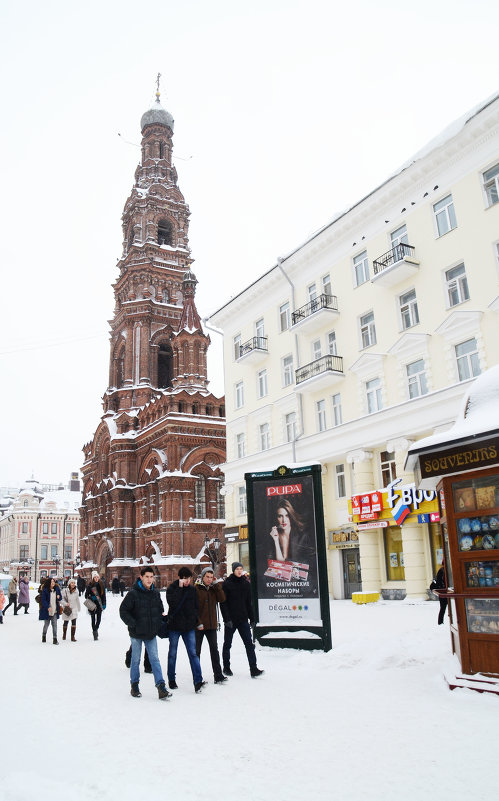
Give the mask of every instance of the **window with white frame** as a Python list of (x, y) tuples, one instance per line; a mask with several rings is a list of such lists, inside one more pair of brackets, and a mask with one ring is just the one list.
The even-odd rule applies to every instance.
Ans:
[(288, 301), (279, 307), (279, 318), (280, 330), (281, 332), (289, 329), (291, 324), (291, 320), (290, 305)]
[(48, 535), (48, 523), (44, 522), (43, 524), (42, 522), (42, 534), (44, 535)]
[(243, 407), (244, 403), (244, 385), (243, 381), (235, 383), (235, 408), (238, 409)]
[(433, 205), (434, 212), (438, 235), (441, 236), (456, 228), (457, 224), (452, 195), (449, 195)]
[(42, 545), (40, 551), (40, 559), (43, 560), (47, 560), (48, 556), (48, 546), (46, 545)]
[(292, 442), (296, 439), (297, 433), (297, 417), (296, 412), (293, 411), (285, 415), (285, 433), (287, 442)]
[(51, 531), (52, 535), (58, 534), (57, 533), (57, 524), (56, 522), (52, 522), (51, 527)]
[(336, 335), (335, 331), (330, 331), (327, 338), (328, 346), (328, 353), (331, 355), (337, 355), (337, 350)]
[(71, 535), (72, 533), (72, 523), (66, 523), (66, 535)]
[(241, 485), (238, 489), (238, 514), (242, 515), (247, 513), (246, 487)]
[(481, 371), (477, 343), (475, 337), (468, 340), (455, 346), (456, 359), (459, 379), (461, 381), (480, 375)]
[(380, 463), (382, 482), (382, 487), (387, 487), (391, 482), (397, 478), (396, 473), (396, 469), (395, 454), (392, 452), (385, 451), (380, 453)]
[(236, 360), (240, 358), (241, 352), (241, 334), (238, 334), (233, 337), (233, 344), (234, 360)]
[(262, 318), (255, 322), (255, 336), (257, 340), (257, 347), (261, 347), (264, 345), (261, 341), (265, 336), (265, 332), (264, 319)]
[(428, 390), (425, 369), (424, 359), (420, 359), (406, 365), (406, 371), (409, 396), (412, 399), (427, 394)]
[(487, 200), (487, 204), (489, 207), (499, 202), (499, 163), (495, 165), (495, 166), (483, 173), (483, 185)]
[(332, 396), (332, 415), (333, 425), (336, 426), (342, 424), (342, 415), (341, 394), (337, 393)]
[(294, 377), (293, 364), (293, 355), (288, 355), (282, 358), (282, 383), (284, 387), (289, 386), (293, 384)]
[(317, 299), (317, 289), (316, 284), (315, 282), (310, 285), (307, 288), (308, 295), (309, 301), (313, 301)]
[(317, 429), (320, 433), (326, 430), (326, 404), (324, 399), (323, 399), (316, 402)]
[(51, 559), (54, 559), (58, 554), (58, 549), (57, 545), (51, 545)]
[(27, 522), (23, 522), (22, 525), (22, 533), (26, 534), (27, 532), (28, 534), (28, 524)]
[(258, 372), (257, 381), (257, 385), (258, 397), (261, 398), (268, 394), (268, 387), (267, 370), (265, 369)]
[(376, 333), (374, 317), (374, 313), (372, 311), (360, 317), (360, 329), (362, 348), (365, 348), (376, 344)]
[(237, 458), (241, 458), (245, 457), (246, 444), (245, 443), (245, 433), (238, 433), (236, 436), (236, 448)]
[(369, 269), (367, 251), (364, 251), (353, 258), (354, 278), (355, 286), (361, 285), (369, 280)]
[(396, 249), (398, 245), (403, 244), (408, 244), (408, 239), (407, 228), (405, 224), (398, 228), (390, 234), (391, 242), (392, 249)]
[(331, 296), (332, 294), (332, 290), (330, 274), (329, 273), (322, 277), (322, 292), (327, 295)]
[(446, 283), (449, 306), (452, 307), (464, 302), (469, 299), (469, 291), (464, 262), (454, 268), (450, 269), (445, 272)]
[(376, 378), (370, 380), (365, 383), (366, 396), (368, 413), (373, 413), (382, 409), (383, 408), (382, 399), (381, 383), (380, 378)]
[(416, 291), (413, 289), (399, 296), (401, 320), (402, 320), (402, 327), (404, 330), (414, 326), (419, 323), (418, 304), (417, 306)]
[(313, 341), (311, 346), (312, 348), (312, 361), (314, 361), (320, 359), (322, 354), (321, 344), (320, 339)]
[(345, 472), (345, 468), (344, 464), (339, 464), (335, 466), (336, 488), (336, 495), (337, 499), (346, 497), (346, 487)]
[(260, 450), (264, 451), (270, 448), (270, 428), (269, 423), (265, 422), (259, 426), (259, 430)]

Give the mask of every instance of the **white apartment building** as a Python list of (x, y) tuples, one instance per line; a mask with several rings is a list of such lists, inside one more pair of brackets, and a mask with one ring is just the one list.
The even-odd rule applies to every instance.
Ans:
[(392, 486), (397, 500), (396, 488), (414, 483), (414, 476), (403, 468), (410, 443), (451, 426), (473, 378), (499, 362), (499, 93), (449, 127), (380, 186), (275, 265), (211, 316), (211, 323), (223, 330), (227, 419), (226, 508), (227, 563), (236, 558), (248, 565), (245, 473), (314, 462), (322, 464), (325, 525), (328, 546), (330, 589), (335, 598), (349, 597), (354, 590), (381, 590), (385, 598), (422, 597), (441, 560), (442, 542), (436, 501), (426, 506), (432, 516), (413, 506), (403, 525), (396, 525), (385, 495), (382, 513), (361, 526), (352, 514), (351, 497)]

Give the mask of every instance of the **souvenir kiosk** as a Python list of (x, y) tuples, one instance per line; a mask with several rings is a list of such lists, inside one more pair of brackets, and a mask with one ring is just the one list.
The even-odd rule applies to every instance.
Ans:
[(461, 415), (447, 432), (418, 441), (409, 449), (406, 466), (414, 470), (419, 488), (436, 488), (439, 496), (444, 549), (452, 651), (457, 655), (464, 675), (485, 674), (463, 684), (463, 676), (450, 686), (473, 686), (477, 689), (499, 692), (499, 385), (499, 367), (495, 367), (482, 375), (474, 382), (464, 403)]

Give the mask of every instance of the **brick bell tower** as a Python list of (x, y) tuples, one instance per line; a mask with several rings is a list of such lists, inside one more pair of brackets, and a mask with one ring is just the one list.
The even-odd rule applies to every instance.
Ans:
[[(81, 559), (83, 575), (96, 568), (110, 581), (115, 575), (130, 584), (144, 563), (153, 563), (162, 587), (175, 577), (178, 567), (185, 564), (195, 570), (210, 563), (204, 544), (207, 537), (212, 557), (215, 552), (213, 544), (222, 539), (223, 511), (221, 464), (225, 461), (225, 402), (208, 391), (207, 355), (210, 339), (203, 328), (195, 303), (196, 278), (191, 269), (192, 260), (188, 242), (189, 209), (177, 184), (177, 173), (172, 161), (174, 119), (160, 104), (159, 86), (155, 105), (141, 116), (141, 162), (135, 171), (135, 182), (122, 214), (123, 252), (118, 264), (119, 276), (114, 284), (115, 308), (111, 325), (109, 383), (103, 399), (104, 414), (92, 440), (84, 446)], [(223, 548), (216, 552), (218, 560), (223, 554)]]

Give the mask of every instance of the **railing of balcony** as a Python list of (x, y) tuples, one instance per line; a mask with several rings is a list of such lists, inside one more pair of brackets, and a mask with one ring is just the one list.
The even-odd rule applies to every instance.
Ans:
[(240, 345), (240, 357), (254, 350), (259, 350), (268, 351), (268, 338), (264, 336), (255, 336), (251, 338), (251, 339)]
[(310, 316), (320, 309), (331, 309), (337, 311), (338, 307), (337, 297), (323, 293), (316, 298), (312, 300), (292, 313), (292, 325), (293, 325)]
[(296, 370), (296, 385), (310, 378), (321, 374), (330, 370), (339, 373), (343, 373), (343, 357), (332, 355), (326, 355)]
[(373, 261), (373, 265), (374, 275), (378, 274), (392, 265), (402, 260), (406, 256), (414, 257), (415, 253), (415, 247), (405, 243), (400, 243), (377, 259)]

